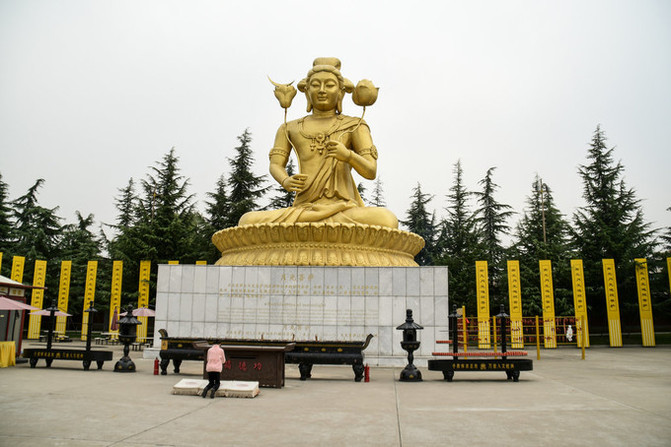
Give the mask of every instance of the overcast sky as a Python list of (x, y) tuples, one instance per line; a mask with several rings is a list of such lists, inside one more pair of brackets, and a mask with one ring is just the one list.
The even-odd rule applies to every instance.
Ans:
[[(476, 190), (489, 167), (497, 167), (493, 180), (501, 187), (495, 198), (522, 212), (536, 173), (551, 187), (559, 209), (569, 217), (583, 202), (578, 166), (587, 163), (587, 148), (598, 123), (603, 127), (615, 157), (625, 165), (625, 181), (643, 202), (646, 219), (656, 227), (671, 226), (671, 112), (671, 1), (382, 1), (64, 1), (0, 0), (0, 174), (9, 186), (10, 200), (22, 195), (39, 177), (46, 180), (39, 197), (42, 207), (60, 206), (59, 215), (69, 222), (75, 222), (75, 211), (94, 214), (97, 222), (113, 223), (116, 217), (114, 199), (131, 178), (139, 181), (173, 146), (200, 206), (222, 173), (227, 173), (238, 135), (250, 128), (257, 174), (267, 173), (268, 153), (283, 115), (266, 75), (281, 83), (303, 79), (316, 56), (340, 57), (343, 75), (355, 83), (366, 77), (380, 87), (379, 101), (365, 112), (379, 155), (378, 166), (388, 207), (401, 219), (405, 218), (413, 188), (420, 182), (424, 192), (435, 196), (430, 206), (443, 216), (454, 163), (461, 159), (467, 189)], [(305, 115), (305, 97), (299, 93), (289, 111), (289, 120)], [(347, 96), (343, 113), (358, 116), (362, 112)]]

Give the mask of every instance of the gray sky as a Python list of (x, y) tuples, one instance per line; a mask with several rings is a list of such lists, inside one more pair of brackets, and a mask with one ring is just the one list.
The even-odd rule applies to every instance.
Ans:
[[(0, 171), (13, 199), (25, 193), (38, 177), (46, 180), (39, 197), (43, 207), (60, 206), (59, 215), (73, 223), (75, 211), (94, 214), (98, 222), (115, 222), (114, 198), (131, 177), (139, 181), (173, 145), (200, 205), (221, 174), (229, 170), (228, 161), (245, 127), (252, 131), (257, 174), (267, 173), (268, 153), (283, 115), (266, 75), (281, 83), (303, 79), (316, 56), (339, 56), (343, 75), (355, 83), (366, 77), (380, 87), (379, 101), (365, 112), (379, 155), (378, 166), (388, 207), (403, 220), (413, 188), (420, 181), (423, 191), (436, 196), (430, 206), (443, 216), (454, 163), (461, 158), (467, 188), (474, 190), (489, 167), (496, 166), (497, 199), (522, 212), (536, 172), (554, 191), (555, 203), (569, 218), (583, 202), (578, 166), (586, 163), (588, 144), (598, 123), (625, 167), (625, 180), (643, 202), (646, 219), (658, 227), (671, 225), (671, 149), (671, 3), (667, 1), (429, 1), (339, 2), (295, 1), (50, 1), (0, 0)], [(305, 115), (305, 97), (299, 93), (289, 111), (289, 120)], [(343, 113), (358, 116), (362, 111), (347, 96)]]

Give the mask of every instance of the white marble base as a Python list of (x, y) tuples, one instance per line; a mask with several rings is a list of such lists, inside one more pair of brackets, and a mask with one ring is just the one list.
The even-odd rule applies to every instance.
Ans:
[(365, 362), (372, 366), (404, 366), (407, 353), (401, 349), (402, 332), (395, 328), (405, 322), (406, 309), (412, 309), (414, 321), (425, 328), (417, 333), (421, 343), (419, 351), (415, 353), (416, 365), (422, 365), (433, 351), (440, 350), (434, 340), (446, 337), (448, 326), (448, 267), (299, 267), (160, 265), (157, 284), (154, 348), (160, 347), (159, 329), (166, 328), (170, 337), (271, 339), (280, 340), (322, 340), (351, 341), (364, 340), (370, 332), (374, 337), (365, 352)]

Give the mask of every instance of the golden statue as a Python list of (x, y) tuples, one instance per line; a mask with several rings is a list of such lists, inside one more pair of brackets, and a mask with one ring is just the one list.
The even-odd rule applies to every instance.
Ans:
[[(359, 194), (351, 172), (352, 168), (363, 177), (372, 180), (376, 176), (378, 152), (372, 141), (369, 127), (363, 119), (366, 107), (375, 103), (378, 91), (369, 80), (360, 81), (356, 87), (340, 73), (340, 61), (335, 58), (317, 58), (306, 78), (298, 83), (298, 89), (306, 94), (308, 116), (286, 123), (286, 112), (297, 92), (292, 84), (275, 84), (275, 95), (285, 110), (285, 121), (277, 132), (274, 145), (269, 154), (271, 175), (288, 191), (297, 192), (292, 207), (267, 211), (253, 211), (243, 215), (237, 227), (220, 231), (213, 236), (213, 241), (223, 253), (217, 264), (286, 265), (416, 265), (412, 258), (423, 247), (423, 240), (418, 235), (398, 230), (398, 220), (390, 210), (378, 207), (366, 207)], [(342, 114), (342, 102), (346, 93), (352, 93), (354, 102), (365, 109), (360, 119)], [(292, 148), (298, 160), (299, 173), (291, 176), (287, 175), (286, 168)]]

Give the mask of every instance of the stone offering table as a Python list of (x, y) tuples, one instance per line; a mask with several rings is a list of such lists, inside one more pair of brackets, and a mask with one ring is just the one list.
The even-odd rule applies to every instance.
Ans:
[(84, 370), (88, 370), (92, 362), (96, 362), (98, 370), (102, 369), (104, 362), (112, 360), (113, 355), (112, 351), (67, 349), (28, 348), (23, 351), (23, 357), (29, 359), (31, 368), (35, 368), (39, 359), (45, 359), (47, 368), (51, 366), (53, 360), (67, 360), (82, 361)]
[[(283, 363), (298, 364), (301, 375), (301, 381), (311, 377), (311, 372), (313, 364), (343, 364), (352, 365), (356, 381), (361, 381), (364, 373), (364, 351), (374, 336), (370, 333), (365, 340), (356, 342), (320, 341), (297, 341), (293, 342), (277, 340), (245, 340), (217, 339), (199, 340), (176, 337), (169, 337), (165, 330), (161, 328), (162, 342), (162, 348), (160, 352), (161, 361), (160, 366), (162, 375), (166, 375), (168, 365), (172, 359), (175, 373), (179, 373), (182, 360), (194, 360), (203, 361), (206, 356), (206, 349), (214, 343), (222, 345), (228, 359), (234, 357), (229, 357), (229, 350), (236, 355), (243, 348), (247, 350), (265, 347), (281, 348), (284, 356)], [(235, 379), (225, 379), (228, 380), (260, 380), (255, 378)], [(257, 353), (247, 353), (249, 361)], [(292, 350), (284, 348), (289, 345), (293, 346)]]
[[(257, 381), (261, 387), (283, 388), (285, 378), (285, 353), (294, 350), (294, 343), (280, 345), (234, 345), (222, 344), (221, 346), (225, 353), (226, 358), (221, 375), (221, 380), (228, 381)], [(206, 342), (194, 343), (194, 348), (203, 350), (203, 379), (207, 379), (206, 364), (206, 352), (210, 345)]]
[(527, 351), (508, 351), (506, 347), (507, 323), (507, 317), (501, 304), (501, 313), (495, 316), (500, 320), (501, 351), (471, 352), (458, 352), (458, 345), (459, 336), (457, 325), (458, 316), (455, 309), (449, 317), (452, 333), (452, 340), (437, 341), (440, 343), (447, 343), (453, 345), (453, 352), (433, 352), (434, 356), (445, 357), (453, 357), (450, 359), (433, 359), (428, 361), (428, 370), (442, 371), (445, 379), (450, 383), (453, 379), (455, 371), (486, 372), (505, 372), (508, 380), (519, 381), (520, 371), (533, 371), (533, 364), (531, 359), (513, 358), (527, 356)]

